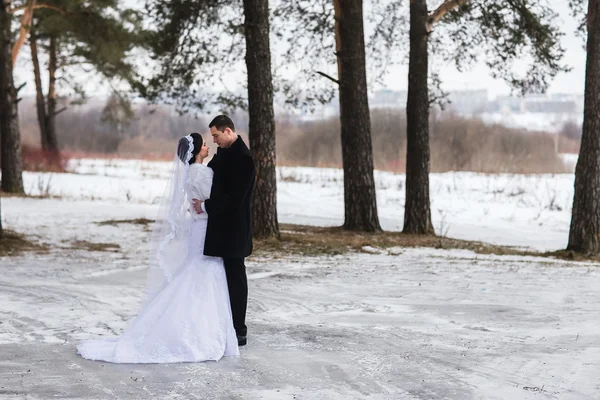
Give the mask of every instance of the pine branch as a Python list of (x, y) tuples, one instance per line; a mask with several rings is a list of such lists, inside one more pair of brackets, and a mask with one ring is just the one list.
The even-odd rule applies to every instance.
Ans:
[(62, 112), (68, 109), (68, 107), (63, 107), (63, 108), (59, 110), (54, 113), (54, 116), (56, 116)]
[(57, 7), (46, 4), (37, 4), (35, 0), (29, 0), (25, 5), (11, 9), (9, 13), (13, 14), (20, 11), (25, 11), (21, 19), (19, 34), (18, 38), (15, 43), (12, 50), (12, 64), (15, 65), (18, 54), (26, 39), (33, 21), (33, 13), (35, 9), (41, 9), (45, 8), (54, 10), (65, 15), (65, 11)]
[(30, 5), (25, 5), (11, 9), (9, 12), (10, 14), (14, 14), (18, 12), (30, 9), (32, 10), (45, 8), (47, 9), (51, 9), (60, 13), (64, 15), (65, 11), (57, 7), (47, 4), (34, 4), (31, 8)]
[(426, 28), (428, 33), (432, 32), (433, 25), (439, 21), (442, 18), (449, 12), (456, 8), (460, 7), (468, 2), (468, 0), (446, 0), (429, 16)]
[(25, 10), (25, 12), (22, 17), (19, 30), (19, 35), (13, 47), (11, 56), (12, 60), (13, 67), (14, 67), (19, 52), (25, 41), (33, 20), (33, 10), (36, 4), (36, 0), (29, 0), (25, 6), (19, 7)]

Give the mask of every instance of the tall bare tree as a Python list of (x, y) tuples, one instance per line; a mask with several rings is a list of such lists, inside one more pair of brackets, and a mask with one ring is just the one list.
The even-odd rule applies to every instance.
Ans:
[[(19, 124), (18, 117), (18, 89), (14, 87), (13, 68), (20, 50), (25, 41), (32, 22), (34, 10), (41, 8), (53, 8), (53, 5), (37, 4), (36, 0), (25, 0), (19, 3), (8, 0), (3, 0), (0, 4), (0, 41), (2, 41), (2, 48), (0, 56), (0, 146), (2, 178), (1, 189), (6, 192), (19, 193), (24, 193), (22, 173), (23, 168), (22, 161)], [(11, 25), (12, 16), (20, 12), (23, 12), (17, 39), (13, 47)]]
[(429, 141), (429, 91), (428, 84), (429, 62), (428, 36), (427, 26), (428, 18), (427, 0), (410, 0), (410, 44), (408, 90), (406, 113), (407, 117), (406, 191), (403, 231), (407, 233), (434, 234), (431, 218), (429, 187), (430, 152)]
[(277, 213), (275, 124), (273, 102), (273, 81), (271, 67), (271, 59), (269, 17), (269, 0), (244, 0), (244, 27), (246, 47), (246, 53), (245, 58), (247, 70), (248, 90), (249, 134), (250, 147), (254, 156), (257, 176), (253, 201), (253, 224), (255, 237), (279, 237), (279, 227)]
[[(561, 62), (564, 51), (560, 44), (562, 33), (559, 29), (555, 14), (544, 0), (482, 0), (477, 2), (465, 0), (445, 0), (430, 12), (427, 0), (410, 0), (410, 46), (408, 84), (407, 115), (406, 199), (403, 232), (417, 234), (433, 234), (430, 205), (429, 184), (430, 153), (429, 148), (429, 108), (434, 99), (430, 97), (431, 86), (427, 80), (432, 78), (429, 69), (429, 52), (446, 59), (454, 61), (460, 70), (483, 57), (494, 77), (504, 79), (513, 89), (522, 93), (544, 91), (551, 80), (558, 72), (568, 70)], [(514, 61), (529, 61), (527, 73), (520, 75), (513, 70)], [(440, 34), (434, 35), (434, 28), (439, 26)]]
[(36, 90), (36, 108), (41, 139), (41, 145), (42, 149), (50, 152), (58, 153), (59, 148), (56, 135), (55, 120), (57, 114), (65, 110), (64, 108), (57, 112), (56, 107), (57, 102), (56, 95), (56, 78), (57, 60), (56, 37), (50, 39), (49, 53), (48, 74), (49, 79), (48, 84), (48, 96), (45, 100), (41, 79), (41, 70), (39, 64), (37, 40), (36, 30), (32, 29), (30, 33), (30, 43), (32, 62), (34, 69), (34, 79)]
[(363, 0), (335, 0), (337, 58), (338, 62), (342, 157), (344, 174), (344, 203), (345, 207), (344, 229), (372, 232), (381, 230), (378, 217), (373, 166), (370, 113), (369, 108), (367, 88), (364, 33), (363, 20)]
[[(160, 27), (154, 33), (153, 54), (160, 64), (161, 71), (139, 88), (143, 96), (153, 101), (173, 101), (177, 103), (181, 112), (205, 110), (216, 104), (230, 111), (240, 108), (249, 110), (249, 138), (257, 169), (256, 186), (254, 190), (253, 225), (255, 237), (279, 237), (279, 227), (276, 208), (275, 131), (270, 41), (269, 8), (267, 0), (233, 0), (201, 1), (189, 0), (164, 2), (158, 0), (149, 4), (150, 15)], [(222, 78), (221, 73), (237, 63), (244, 57), (247, 71), (247, 96), (226, 92), (215, 94), (202, 87), (212, 87), (214, 81)], [(241, 20), (239, 11), (243, 6), (245, 20)]]
[[(301, 78), (280, 80), (281, 91), (286, 97), (286, 102), (296, 108), (312, 109), (318, 103), (328, 103), (333, 99), (336, 89), (339, 95), (342, 155), (344, 175), (344, 229), (373, 232), (381, 230), (377, 209), (373, 167), (370, 114), (367, 94), (366, 57), (363, 8), (363, 1), (327, 0), (279, 0), (275, 8), (276, 36), (287, 43), (288, 49), (283, 57), (285, 67), (298, 68)], [(330, 80), (335, 85), (323, 86), (324, 78)]]
[[(127, 57), (132, 50), (144, 46), (145, 32), (141, 25), (141, 15), (134, 10), (123, 8), (118, 0), (101, 0), (85, 1), (55, 0), (53, 6), (36, 9), (31, 17), (31, 24), (28, 28), (34, 76), (38, 122), (40, 128), (42, 148), (52, 154), (58, 154), (59, 148), (56, 131), (56, 117), (68, 108), (64, 106), (58, 109), (58, 93), (70, 89), (82, 98), (86, 95), (79, 80), (72, 76), (78, 66), (83, 65), (89, 66), (109, 81), (116, 80), (137, 84), (135, 69)], [(47, 71), (48, 79), (46, 96), (44, 95), (38, 54), (43, 49), (48, 55)]]
[(10, 0), (0, 0), (0, 41), (2, 46), (0, 50), (0, 148), (2, 179), (1, 189), (6, 192), (15, 193), (20, 193), (24, 192), (22, 176), (21, 149), (18, 113), (18, 105), (17, 90), (14, 85), (13, 76), (12, 53), (11, 14), (12, 10)]
[[(591, 254), (600, 254), (600, 0), (589, 0), (587, 15), (587, 51), (583, 129), (580, 150), (575, 172), (575, 186), (568, 246), (569, 250)], [(581, 5), (581, 1), (574, 4)]]

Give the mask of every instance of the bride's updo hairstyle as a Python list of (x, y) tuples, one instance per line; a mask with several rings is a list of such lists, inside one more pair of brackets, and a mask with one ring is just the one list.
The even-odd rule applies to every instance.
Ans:
[[(196, 162), (196, 157), (200, 151), (204, 143), (203, 139), (199, 133), (194, 132), (189, 135), (193, 140), (193, 145), (192, 156), (189, 162), (190, 165)], [(177, 153), (181, 161), (185, 163), (186, 158), (189, 148), (190, 144), (187, 136), (180, 139), (178, 145)]]

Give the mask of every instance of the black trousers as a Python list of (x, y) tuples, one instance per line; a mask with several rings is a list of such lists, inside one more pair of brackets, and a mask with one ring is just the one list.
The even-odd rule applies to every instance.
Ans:
[(224, 258), (224, 265), (226, 273), (234, 327), (237, 334), (237, 336), (247, 336), (247, 328), (245, 324), (246, 311), (247, 307), (248, 289), (246, 272), (246, 268), (244, 262), (244, 258)]

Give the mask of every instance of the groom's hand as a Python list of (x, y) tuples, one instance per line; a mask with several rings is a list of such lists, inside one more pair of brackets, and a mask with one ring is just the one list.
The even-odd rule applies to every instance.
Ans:
[(197, 199), (192, 199), (194, 209), (198, 215), (203, 213), (202, 206), (202, 201), (201, 201)]

